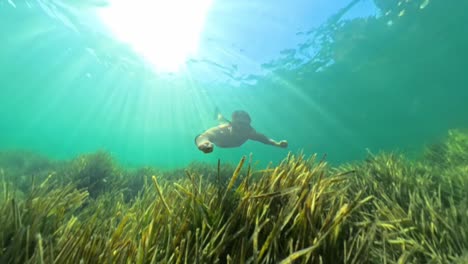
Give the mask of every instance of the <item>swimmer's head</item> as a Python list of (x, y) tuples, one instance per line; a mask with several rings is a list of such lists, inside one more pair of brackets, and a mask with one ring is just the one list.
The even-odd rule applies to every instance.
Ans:
[(238, 111), (234, 111), (232, 115), (232, 122), (233, 124), (246, 125), (250, 125), (251, 121), (251, 119), (248, 113), (244, 111), (240, 110), (236, 110)]

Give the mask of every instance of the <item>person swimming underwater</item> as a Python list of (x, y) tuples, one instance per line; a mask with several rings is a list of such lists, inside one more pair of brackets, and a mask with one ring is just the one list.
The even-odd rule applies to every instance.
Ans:
[(199, 150), (205, 153), (211, 153), (213, 150), (215, 145), (222, 148), (229, 148), (238, 147), (245, 143), (248, 140), (252, 140), (260, 142), (264, 144), (270, 145), (283, 148), (288, 148), (288, 143), (286, 140), (276, 141), (258, 132), (250, 125), (251, 119), (248, 113), (241, 110), (232, 112), (232, 121), (225, 119), (217, 110), (217, 120), (225, 123), (209, 129), (195, 138), (195, 143)]

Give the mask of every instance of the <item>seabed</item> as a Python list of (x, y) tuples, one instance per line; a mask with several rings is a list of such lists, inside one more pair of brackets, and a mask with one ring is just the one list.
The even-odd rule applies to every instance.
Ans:
[(77, 157), (69, 161), (52, 161), (32, 153), (12, 152), (0, 152), (0, 263), (294, 263), (468, 263), (468, 135), (467, 131), (451, 130), (444, 141), (426, 148), (424, 155), (418, 160), (410, 160), (401, 154), (391, 153), (370, 154), (365, 161), (332, 167), (319, 157), (290, 153), (280, 164), (257, 171), (250, 158), (242, 157), (237, 166), (220, 164), (213, 166), (195, 162), (184, 170), (162, 171), (147, 167), (134, 170), (120, 168), (109, 154), (102, 151)]

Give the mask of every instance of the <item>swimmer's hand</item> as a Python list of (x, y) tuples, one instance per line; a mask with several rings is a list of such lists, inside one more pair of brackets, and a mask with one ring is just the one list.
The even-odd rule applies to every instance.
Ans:
[(212, 152), (214, 147), (213, 145), (214, 144), (208, 141), (205, 141), (198, 145), (198, 149), (202, 151), (206, 154), (210, 153)]
[(278, 143), (278, 147), (285, 148), (289, 147), (288, 146), (288, 142), (286, 140), (282, 140)]

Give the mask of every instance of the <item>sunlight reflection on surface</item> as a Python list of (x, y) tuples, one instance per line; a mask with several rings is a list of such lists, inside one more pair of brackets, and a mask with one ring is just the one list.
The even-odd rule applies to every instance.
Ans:
[(178, 71), (185, 62), (188, 56), (195, 54), (198, 49), (200, 35), (203, 29), (205, 18), (212, 3), (212, 0), (189, 1), (187, 0), (173, 0), (169, 1), (163, 0), (137, 0), (133, 1), (118, 0), (111, 2), (109, 7), (102, 9), (99, 13), (100, 17), (118, 39), (131, 45), (133, 49), (151, 63), (159, 71), (173, 72)]

